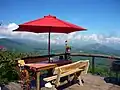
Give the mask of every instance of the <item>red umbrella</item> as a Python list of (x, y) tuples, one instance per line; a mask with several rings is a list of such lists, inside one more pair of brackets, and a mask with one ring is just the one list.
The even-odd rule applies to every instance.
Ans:
[(20, 24), (18, 29), (14, 31), (25, 31), (39, 33), (43, 33), (48, 32), (49, 34), (48, 50), (48, 54), (50, 57), (50, 32), (59, 33), (70, 33), (76, 31), (78, 31), (87, 30), (81, 27), (70, 23), (59, 19), (54, 16), (48, 15), (49, 16), (44, 16), (44, 17), (39, 19), (27, 22), (23, 24)]

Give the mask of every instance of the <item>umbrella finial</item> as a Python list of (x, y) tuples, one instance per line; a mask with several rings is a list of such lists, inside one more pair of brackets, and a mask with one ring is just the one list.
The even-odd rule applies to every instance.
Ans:
[(50, 15), (44, 16), (44, 18), (48, 17), (46, 18), (55, 18), (57, 17), (52, 15), (48, 14)]

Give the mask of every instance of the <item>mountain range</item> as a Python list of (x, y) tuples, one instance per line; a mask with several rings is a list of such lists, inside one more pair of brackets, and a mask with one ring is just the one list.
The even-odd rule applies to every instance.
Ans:
[(44, 51), (47, 45), (44, 44), (46, 43), (40, 43), (35, 41), (23, 39), (11, 39), (3, 38), (1, 39), (0, 40), (0, 45), (5, 47), (9, 50), (12, 50), (26, 52), (31, 52), (35, 50), (38, 51), (36, 50), (40, 50), (44, 49)]
[(98, 53), (99, 55), (99, 53), (113, 55), (120, 55), (120, 50), (117, 50), (108, 46), (100, 44), (101, 43), (94, 43), (96, 44), (92, 44), (86, 45), (85, 46), (78, 48), (82, 51), (92, 53)]
[[(46, 42), (40, 42), (32, 40), (24, 39), (15, 39), (1, 38), (0, 41), (0, 46), (3, 46), (7, 48), (7, 49), (11, 51), (11, 50), (13, 51), (28, 52), (41, 51), (45, 51), (46, 53), (47, 49), (48, 46)], [(118, 55), (120, 54), (120, 50), (119, 49), (117, 50), (113, 48), (108, 45), (104, 45), (99, 43), (85, 44), (80, 43), (81, 45), (81, 46), (77, 44), (78, 45), (74, 44), (76, 45), (72, 45), (72, 52), (80, 52), (95, 53), (100, 53), (107, 54)], [(52, 51), (59, 52), (64, 52), (65, 48), (64, 45), (58, 45), (52, 44), (51, 47)]]

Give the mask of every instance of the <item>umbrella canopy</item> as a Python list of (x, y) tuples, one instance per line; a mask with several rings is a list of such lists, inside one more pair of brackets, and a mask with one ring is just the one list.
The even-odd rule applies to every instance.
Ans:
[(59, 19), (54, 16), (50, 15), (46, 16), (44, 16), (44, 17), (39, 19), (27, 22), (23, 24), (20, 24), (18, 29), (14, 30), (15, 31), (25, 31), (39, 33), (44, 33), (48, 32), (49, 34), (48, 50), (48, 52), (49, 56), (50, 54), (50, 32), (57, 33), (70, 33), (75, 31), (79, 31), (86, 30), (86, 29), (81, 27), (65, 21)]

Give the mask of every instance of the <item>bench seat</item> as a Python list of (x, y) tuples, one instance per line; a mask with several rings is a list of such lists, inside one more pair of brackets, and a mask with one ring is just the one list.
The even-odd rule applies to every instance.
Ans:
[[(72, 70), (68, 72), (61, 74), (60, 78), (63, 77), (73, 74), (77, 72), (83, 71), (83, 69), (77, 69), (79, 68)], [(47, 82), (48, 82), (56, 79), (57, 77), (57, 75), (55, 75), (53, 76), (42, 79)]]

